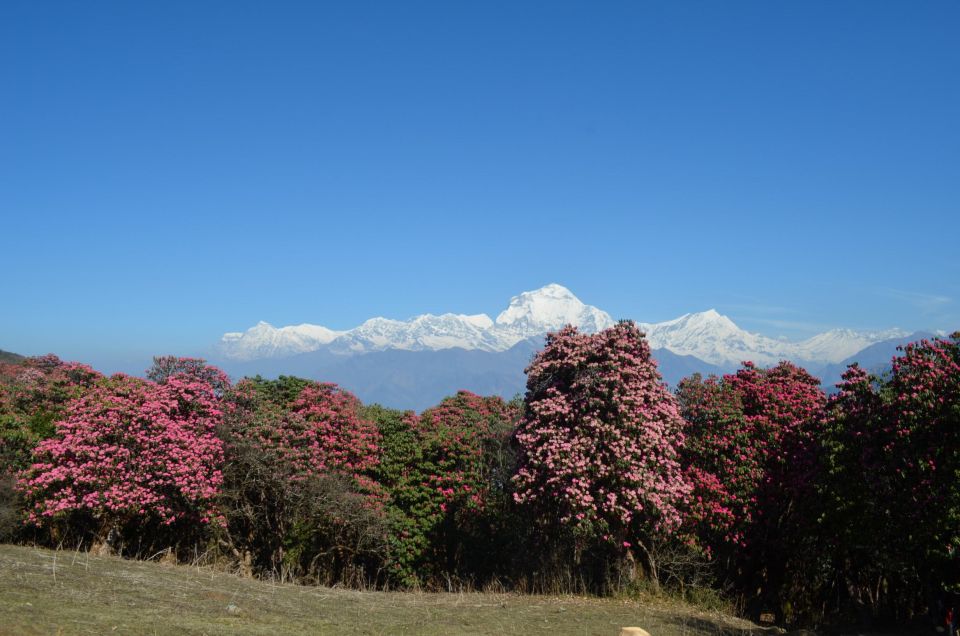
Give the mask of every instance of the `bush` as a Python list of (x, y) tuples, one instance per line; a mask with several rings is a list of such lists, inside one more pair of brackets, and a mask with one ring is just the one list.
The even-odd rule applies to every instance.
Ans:
[(584, 561), (589, 586), (619, 586), (636, 580), (637, 556), (642, 559), (648, 577), (655, 586), (659, 578), (654, 545), (679, 530), (690, 487), (679, 464), (683, 422), (675, 399), (662, 382), (644, 335), (629, 321), (594, 335), (581, 334), (571, 326), (547, 337), (546, 345), (529, 366), (524, 414), (515, 436), (520, 463), (514, 479), (517, 502), (530, 509), (545, 534), (561, 549), (571, 549), (570, 559), (576, 564)]
[(41, 442), (33, 451), (33, 463), (21, 474), (20, 487), (28, 504), (28, 521), (38, 526), (49, 526), (61, 532), (72, 532), (101, 544), (118, 534), (126, 544), (155, 548), (178, 544), (217, 516), (214, 504), (222, 478), (222, 444), (214, 433), (221, 416), (211, 386), (185, 376), (174, 376), (162, 385), (122, 375), (102, 380), (67, 405), (63, 419), (56, 422), (54, 436)]
[(826, 399), (817, 379), (792, 363), (783, 362), (769, 369), (761, 369), (748, 362), (734, 374), (703, 379), (696, 375), (682, 381), (677, 392), (686, 424), (686, 444), (683, 452), (684, 466), (694, 485), (693, 499), (687, 519), (689, 528), (706, 554), (716, 559), (724, 583), (747, 595), (755, 619), (762, 609), (774, 609), (781, 619), (788, 613), (787, 597), (796, 597), (788, 589), (808, 551), (798, 547), (812, 531), (814, 524), (804, 507), (812, 500), (822, 431), (822, 412)]
[(103, 376), (86, 365), (64, 362), (52, 355), (28, 358), (17, 364), (0, 363), (0, 474), (12, 474), (29, 466), (31, 453), (39, 442), (52, 436), (55, 431), (54, 423), (61, 418), (68, 403), (88, 389)]
[[(372, 478), (379, 463), (379, 434), (374, 424), (363, 417), (360, 403), (354, 396), (332, 385), (284, 379), (274, 382), (260, 380), (242, 381), (227, 394), (225, 428), (220, 432), (225, 444), (227, 463), (221, 506), (227, 521), (220, 538), (221, 544), (237, 558), (243, 573), (328, 582), (371, 580), (377, 576), (383, 533), (382, 491)], [(287, 391), (292, 385), (300, 388), (298, 392)]]
[(827, 410), (821, 477), (818, 483), (819, 551), (823, 575), (812, 581), (832, 613), (855, 618), (876, 617), (886, 621), (904, 620), (924, 612), (932, 599), (960, 590), (960, 438), (960, 332), (949, 337), (908, 344), (893, 361), (891, 376), (884, 380), (871, 377), (855, 366), (849, 368)]
[(388, 573), (393, 581), (402, 585), (450, 586), (453, 582), (479, 584), (491, 579), (513, 553), (506, 545), (512, 540), (502, 525), (509, 517), (504, 507), (509, 504), (506, 488), (513, 462), (509, 441), (518, 413), (518, 405), (506, 403), (498, 397), (480, 397), (465, 390), (416, 416), (411, 412), (401, 412), (378, 408), (371, 411), (378, 421), (383, 432), (383, 458), (378, 477), (389, 495), (386, 509), (392, 530)]
[(23, 512), (22, 503), (15, 488), (16, 480), (12, 475), (0, 476), (0, 541), (9, 541), (13, 539), (18, 531)]

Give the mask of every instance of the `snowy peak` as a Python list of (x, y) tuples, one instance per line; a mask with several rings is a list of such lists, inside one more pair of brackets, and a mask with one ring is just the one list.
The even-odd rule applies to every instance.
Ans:
[(528, 321), (534, 319), (541, 321), (555, 321), (566, 316), (576, 316), (586, 306), (565, 287), (557, 284), (549, 284), (537, 290), (524, 292), (512, 298), (507, 309), (500, 313), (495, 322), (500, 325), (511, 325), (521, 321)]
[(571, 324), (585, 331), (594, 332), (613, 326), (614, 320), (605, 312), (583, 303), (566, 288), (557, 284), (551, 284), (537, 290), (526, 292), (512, 298), (507, 309), (500, 313), (496, 320), (496, 328), (505, 338), (516, 337), (516, 341), (558, 330), (566, 325)]
[(822, 333), (800, 342), (775, 339), (743, 330), (727, 317), (712, 309), (704, 312), (687, 314), (676, 319), (654, 324), (639, 323), (639, 327), (645, 332), (652, 348), (664, 348), (681, 355), (691, 355), (712, 364), (723, 366), (735, 366), (747, 360), (763, 365), (770, 365), (786, 359), (807, 363), (836, 363), (877, 342), (906, 335), (904, 331), (896, 329), (877, 332), (858, 332), (847, 329), (837, 329)]
[(425, 314), (406, 321), (377, 318), (369, 320), (338, 338), (331, 344), (331, 349), (338, 353), (362, 353), (387, 349), (418, 350), (436, 350), (458, 347), (466, 349), (498, 350), (497, 343), (488, 332), (493, 323), (486, 314), (472, 315), (461, 315), (449, 313), (441, 315)]
[[(284, 357), (324, 349), (344, 356), (393, 349), (417, 351), (459, 348), (470, 350), (504, 351), (525, 339), (542, 336), (570, 324), (585, 332), (592, 333), (611, 327), (616, 323), (607, 312), (581, 302), (569, 289), (557, 284), (549, 284), (539, 289), (522, 293), (512, 298), (507, 308), (493, 320), (486, 314), (425, 314), (406, 320), (376, 317), (348, 331), (336, 331), (318, 325), (304, 324), (277, 328), (263, 321), (244, 332), (225, 333), (216, 348), (218, 355), (231, 360), (249, 360)], [(847, 329), (834, 329), (799, 342), (776, 339), (743, 330), (714, 308), (658, 323), (637, 323), (654, 349), (666, 349), (676, 354), (692, 356), (717, 366), (731, 368), (746, 360), (768, 366), (786, 358), (804, 364), (827, 364), (839, 362), (878, 342), (908, 335), (902, 330), (858, 332)]]
[(797, 357), (801, 359), (837, 363), (849, 357), (878, 342), (908, 336), (909, 332), (899, 329), (894, 329), (870, 332), (858, 332), (848, 329), (835, 329), (819, 334), (797, 344)]
[(225, 333), (216, 347), (218, 353), (230, 359), (245, 360), (274, 357), (281, 357), (314, 350), (337, 339), (343, 332), (334, 331), (318, 325), (305, 324), (276, 328), (263, 320), (244, 332), (235, 332)]
[(305, 324), (294, 327), (276, 328), (263, 321), (244, 332), (225, 333), (217, 348), (217, 353), (232, 360), (250, 360), (268, 357), (280, 357), (313, 351), (326, 347), (333, 352), (346, 355), (393, 349), (416, 351), (455, 348), (504, 351), (524, 339), (544, 335), (570, 324), (588, 332), (595, 332), (613, 325), (614, 321), (605, 312), (583, 303), (562, 285), (552, 284), (537, 290), (525, 292), (513, 298), (507, 309), (500, 313), (495, 323), (487, 314), (424, 314), (408, 320), (398, 320), (380, 317), (370, 319), (348, 331), (334, 331), (321, 326)]
[(702, 312), (686, 314), (676, 319), (654, 324), (642, 323), (637, 325), (645, 332), (652, 347), (656, 349), (664, 348), (681, 355), (691, 355), (716, 365), (734, 365), (745, 360), (751, 360), (763, 364), (776, 363), (780, 358), (779, 349), (781, 342), (742, 330), (732, 320), (713, 309)]

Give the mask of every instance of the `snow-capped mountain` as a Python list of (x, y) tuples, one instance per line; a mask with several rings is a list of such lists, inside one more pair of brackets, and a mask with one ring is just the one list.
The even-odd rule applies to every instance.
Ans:
[(284, 357), (314, 350), (331, 342), (343, 334), (318, 325), (304, 324), (277, 328), (261, 320), (257, 325), (243, 332), (235, 332), (225, 333), (217, 347), (217, 351), (229, 359), (248, 360), (276, 357)]
[(413, 350), (436, 350), (452, 348), (475, 349), (490, 351), (502, 350), (490, 331), (494, 323), (486, 314), (470, 315), (448, 314), (438, 315), (426, 314), (407, 321), (392, 320), (380, 317), (368, 320), (361, 325), (343, 334), (331, 344), (331, 350), (340, 353), (365, 353), (390, 349)]
[(894, 329), (866, 332), (858, 332), (847, 329), (835, 329), (819, 334), (797, 344), (797, 350), (795, 355), (790, 358), (795, 359), (836, 363), (846, 359), (874, 344), (894, 339), (900, 339), (905, 337), (910, 333), (901, 329)]
[(512, 298), (507, 309), (499, 314), (492, 329), (501, 347), (506, 349), (522, 340), (558, 330), (568, 324), (574, 325), (584, 332), (595, 333), (616, 324), (609, 314), (595, 307), (584, 304), (562, 285), (551, 284), (537, 290), (525, 292)]
[(846, 329), (837, 329), (822, 333), (800, 342), (786, 341), (748, 332), (740, 328), (728, 318), (711, 309), (705, 312), (686, 314), (676, 319), (654, 324), (638, 323), (654, 349), (664, 348), (681, 355), (691, 355), (715, 365), (728, 366), (749, 360), (762, 365), (769, 365), (785, 359), (801, 362), (824, 364), (838, 362), (877, 342), (904, 336), (908, 333), (898, 329), (875, 332), (857, 332)]
[[(336, 331), (320, 326), (307, 324), (276, 328), (263, 321), (243, 333), (225, 333), (217, 347), (217, 357), (238, 361), (280, 358), (324, 349), (334, 354), (349, 355), (392, 350), (417, 351), (437, 351), (456, 348), (492, 352), (506, 351), (521, 341), (541, 336), (569, 324), (591, 333), (610, 327), (615, 322), (606, 312), (582, 302), (562, 285), (551, 284), (537, 290), (522, 293), (512, 298), (508, 307), (493, 320), (485, 314), (426, 314), (407, 320), (373, 318), (350, 330)], [(746, 359), (762, 365), (774, 364), (783, 359), (822, 365), (840, 362), (872, 344), (908, 334), (900, 330), (864, 333), (843, 329), (835, 329), (799, 342), (776, 339), (743, 330), (727, 317), (712, 309), (659, 323), (638, 323), (654, 349), (664, 349), (682, 356), (691, 356), (720, 367), (734, 367)]]
[(531, 337), (540, 336), (569, 324), (592, 333), (613, 325), (613, 319), (603, 311), (583, 303), (567, 289), (552, 283), (538, 290), (523, 293), (511, 299), (508, 308), (499, 314), (495, 323), (487, 314), (466, 315), (449, 313), (441, 315), (426, 314), (404, 321), (379, 317), (368, 320), (356, 328), (340, 332), (314, 325), (276, 328), (263, 321), (245, 332), (225, 333), (217, 347), (218, 355), (233, 360), (252, 360), (273, 357), (283, 357), (317, 350), (323, 347), (340, 354), (355, 354), (394, 349), (414, 351), (460, 348), (469, 350), (504, 351), (521, 341)]

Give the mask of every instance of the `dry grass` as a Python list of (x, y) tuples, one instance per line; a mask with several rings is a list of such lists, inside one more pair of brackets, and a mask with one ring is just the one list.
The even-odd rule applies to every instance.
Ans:
[(745, 621), (665, 601), (645, 602), (577, 597), (553, 597), (487, 593), (445, 594), (401, 592), (369, 592), (275, 584), (245, 579), (208, 569), (132, 561), (73, 552), (0, 545), (0, 634), (497, 634), (529, 634), (617, 635), (622, 625), (644, 626), (653, 636), (694, 635), (759, 635), (767, 631)]

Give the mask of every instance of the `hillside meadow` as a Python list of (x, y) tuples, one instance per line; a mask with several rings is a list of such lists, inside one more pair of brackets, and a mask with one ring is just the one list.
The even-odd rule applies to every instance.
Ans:
[(621, 626), (642, 626), (656, 636), (736, 635), (773, 634), (777, 631), (716, 612), (707, 612), (684, 604), (654, 599), (643, 600), (573, 596), (544, 596), (501, 593), (434, 593), (367, 591), (273, 583), (240, 577), (206, 568), (95, 556), (90, 553), (0, 544), (0, 634), (310, 634), (524, 634), (617, 635)]

